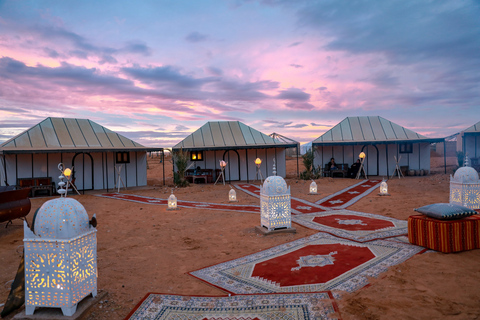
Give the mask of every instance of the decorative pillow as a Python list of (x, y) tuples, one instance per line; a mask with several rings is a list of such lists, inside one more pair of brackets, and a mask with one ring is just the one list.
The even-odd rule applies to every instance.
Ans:
[(446, 203), (435, 203), (437, 204), (432, 204), (424, 206), (420, 208), (414, 209), (416, 211), (426, 215), (433, 218), (444, 220), (448, 220), (459, 219), (473, 215), (478, 213), (472, 209), (462, 206), (454, 204)]

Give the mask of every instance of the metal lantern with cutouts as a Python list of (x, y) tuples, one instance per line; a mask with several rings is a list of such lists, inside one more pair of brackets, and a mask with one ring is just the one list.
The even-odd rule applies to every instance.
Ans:
[(171, 194), (168, 198), (167, 202), (167, 210), (176, 210), (178, 209), (177, 204), (177, 199), (173, 192), (173, 188)]
[(72, 198), (61, 197), (44, 203), (37, 212), (33, 222), (33, 232), (24, 221), (25, 278), (25, 297), (26, 315), (33, 315), (36, 307), (61, 308), (64, 316), (71, 316), (75, 313), (78, 303), (91, 293), (94, 298), (97, 294), (97, 253), (96, 228), (90, 224), (86, 210), (78, 201)]
[(456, 204), (467, 207), (471, 209), (480, 209), (480, 181), (478, 172), (473, 168), (468, 165), (468, 157), (465, 162), (465, 166), (460, 168), (455, 172), (454, 177), (450, 176), (450, 203)]
[(229, 192), (229, 202), (238, 202), (236, 194), (236, 192), (231, 186), (231, 190)]
[(383, 196), (387, 196), (389, 195), (388, 190), (388, 186), (386, 181), (384, 180), (383, 180), (380, 185), (380, 190), (379, 195)]
[(264, 182), (260, 190), (261, 220), (261, 226), (266, 228), (269, 231), (286, 228), (291, 228), (291, 196), (290, 189), (283, 178), (279, 176), (276, 176), (275, 166), (274, 164), (273, 176), (268, 177)]
[(312, 195), (316, 195), (317, 193), (317, 185), (313, 179), (309, 187), (309, 194)]

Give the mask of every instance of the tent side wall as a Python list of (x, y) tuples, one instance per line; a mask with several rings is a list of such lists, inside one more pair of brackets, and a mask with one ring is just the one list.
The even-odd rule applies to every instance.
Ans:
[[(285, 148), (268, 148), (264, 149), (250, 149), (228, 150), (216, 150), (214, 151), (208, 150), (203, 153), (204, 161), (189, 161), (187, 166), (191, 169), (198, 167), (202, 169), (220, 169), (219, 161), (224, 160), (228, 163), (225, 172), (225, 176), (226, 180), (238, 181), (238, 180), (245, 181), (255, 179), (256, 170), (255, 159), (259, 157), (262, 161), (260, 168), (264, 177), (273, 175), (273, 159), (275, 159), (277, 175), (286, 178), (286, 153)], [(174, 170), (177, 170), (176, 165)]]
[(465, 150), (464, 151), (468, 156), (470, 158), (479, 158), (480, 156), (480, 134), (470, 134), (468, 135), (464, 135), (463, 139), (464, 139)]
[(358, 159), (358, 155), (363, 151), (366, 155), (366, 159), (364, 164), (367, 175), (389, 176), (393, 173), (396, 163), (395, 158), (400, 159), (399, 166), (407, 166), (411, 169), (416, 170), (422, 169), (426, 170), (430, 170), (430, 143), (412, 143), (412, 153), (399, 153), (399, 144), (393, 144), (359, 145), (338, 145), (316, 146), (314, 163), (315, 167), (319, 166), (323, 168), (330, 160), (333, 157), (337, 163), (346, 163), (349, 167)]

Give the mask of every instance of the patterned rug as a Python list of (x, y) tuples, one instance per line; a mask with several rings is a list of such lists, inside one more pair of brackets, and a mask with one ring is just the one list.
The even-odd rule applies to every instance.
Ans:
[(235, 295), (228, 297), (191, 296), (169, 295), (150, 293), (143, 299), (127, 317), (128, 320), (152, 319), (159, 320), (175, 319), (198, 320), (304, 320), (339, 319), (338, 309), (331, 294), (326, 292), (318, 293), (284, 294)]
[(292, 292), (311, 292), (332, 291), (335, 298), (339, 297), (340, 291), (352, 292), (368, 284), (367, 277), (375, 277), (389, 268), (404, 261), (423, 250), (425, 248), (393, 241), (379, 240), (362, 243), (341, 239), (325, 233), (317, 234), (237, 259), (195, 271), (189, 273), (193, 276), (231, 293), (242, 294)]
[(353, 204), (362, 198), (366, 196), (376, 189), (380, 184), (382, 180), (365, 180), (356, 184), (315, 202), (317, 204), (328, 209), (343, 209)]
[(331, 210), (326, 212), (300, 215), (292, 216), (292, 221), (306, 227), (328, 233), (336, 236), (342, 238), (360, 242), (372, 241), (373, 240), (399, 236), (408, 234), (408, 225), (407, 221), (400, 220), (379, 215), (357, 212), (343, 209), (341, 210)]
[[(235, 211), (247, 212), (254, 213), (260, 213), (260, 207), (252, 205), (225, 204), (219, 204), (203, 202), (186, 201), (182, 200), (177, 200), (177, 206), (180, 207), (200, 209), (220, 210)], [(167, 199), (163, 199), (151, 197), (133, 195), (116, 193), (107, 193), (105, 194), (96, 195), (96, 196), (129, 201), (157, 205), (167, 205)]]
[[(291, 197), (291, 211), (292, 215), (302, 214), (309, 213), (318, 212), (322, 212), (326, 209), (318, 205), (309, 201), (293, 197)], [(255, 197), (260, 198), (260, 186), (255, 185), (251, 184), (236, 184), (235, 187), (240, 190), (246, 193)]]
[[(307, 200), (291, 197), (291, 201), (292, 215), (320, 212), (335, 209), (343, 209), (353, 204), (369, 194), (377, 188), (381, 182), (380, 180), (364, 180), (340, 191), (324, 198), (313, 203)], [(252, 184), (236, 184), (235, 187), (240, 190), (248, 194), (258, 198), (260, 197), (260, 186)]]

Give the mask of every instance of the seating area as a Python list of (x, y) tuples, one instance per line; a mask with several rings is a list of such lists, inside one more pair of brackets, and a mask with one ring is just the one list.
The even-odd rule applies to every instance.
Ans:
[(331, 170), (328, 168), (328, 164), (325, 164), (324, 170), (323, 173), (324, 177), (347, 177), (348, 170), (349, 168), (348, 164), (337, 164), (337, 169), (333, 170)]
[(35, 178), (18, 178), (17, 181), (17, 186), (16, 184), (17, 189), (29, 188), (31, 189), (29, 197), (35, 197), (39, 193), (44, 193), (50, 196), (55, 195), (55, 183), (53, 182), (51, 177), (37, 177)]
[(211, 169), (188, 169), (185, 173), (185, 179), (191, 183), (212, 183), (214, 182), (217, 175), (220, 171), (219, 169), (215, 170)]

